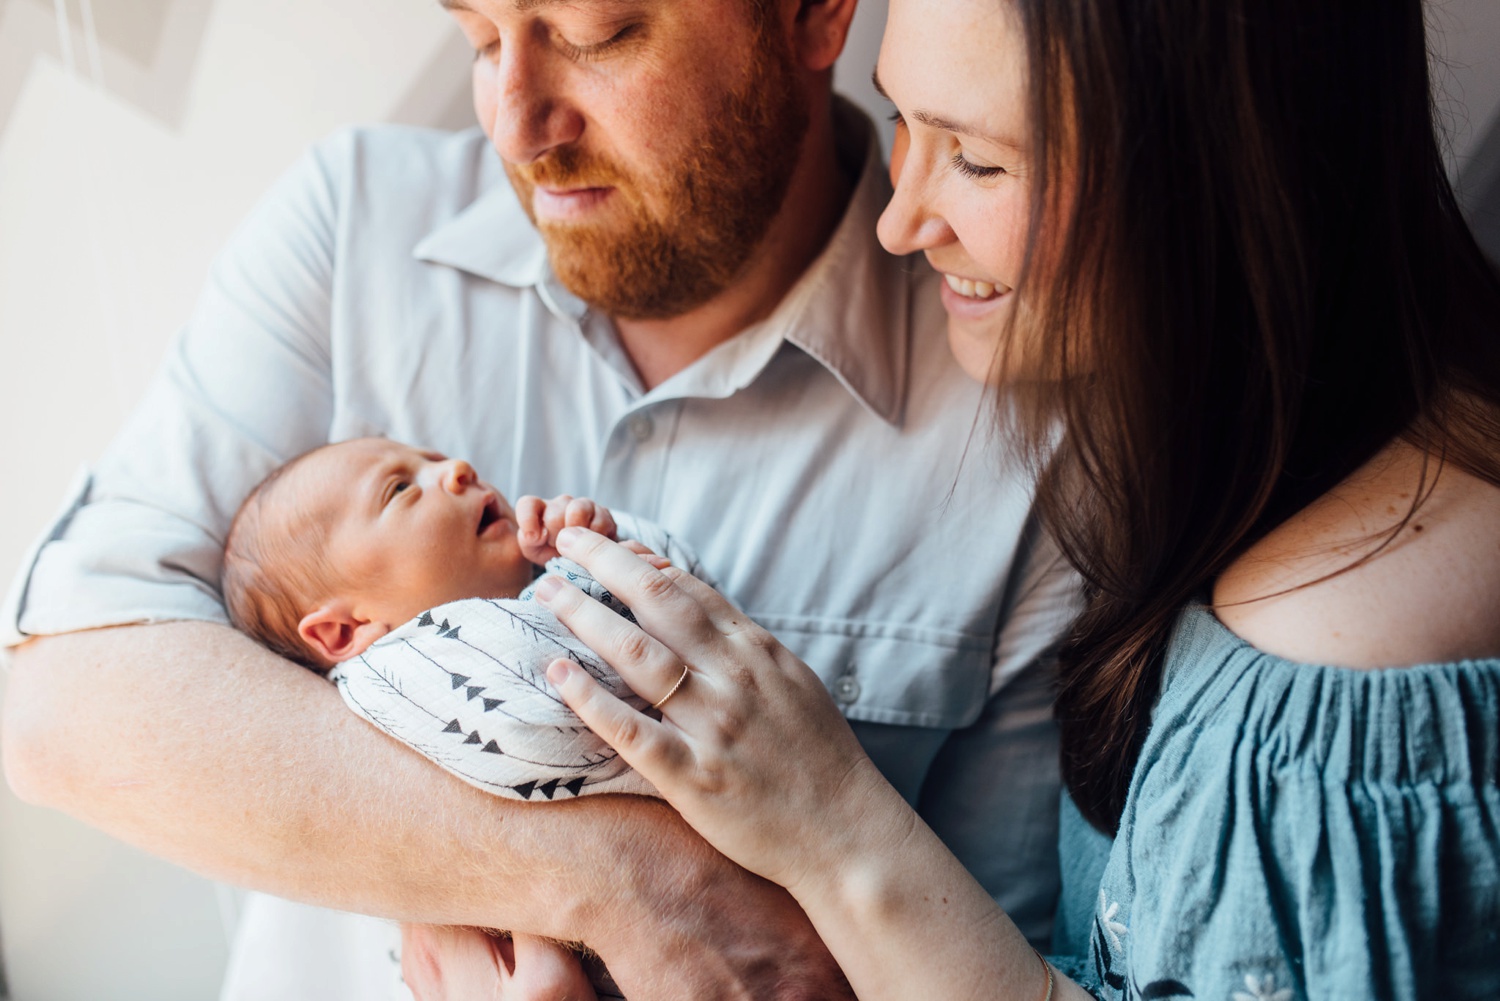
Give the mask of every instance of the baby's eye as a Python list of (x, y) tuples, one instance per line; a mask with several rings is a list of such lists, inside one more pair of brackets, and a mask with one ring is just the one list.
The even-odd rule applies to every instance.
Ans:
[(399, 481), (394, 484), (393, 493), (399, 493), (407, 489), (411, 485), (408, 483), (403, 481)]

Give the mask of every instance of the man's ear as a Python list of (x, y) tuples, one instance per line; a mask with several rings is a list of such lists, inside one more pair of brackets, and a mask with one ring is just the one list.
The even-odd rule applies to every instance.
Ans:
[(843, 50), (857, 5), (857, 0), (798, 0), (794, 30), (799, 61), (808, 70), (820, 72), (831, 68)]
[(298, 635), (329, 666), (359, 655), (374, 642), (391, 630), (386, 624), (360, 618), (346, 601), (334, 600), (307, 614), (298, 624)]

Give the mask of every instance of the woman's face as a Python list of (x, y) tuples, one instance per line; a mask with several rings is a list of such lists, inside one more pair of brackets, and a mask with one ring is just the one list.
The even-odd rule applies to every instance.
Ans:
[(892, 0), (877, 69), (877, 85), (895, 105), (899, 115), (890, 169), (896, 194), (879, 221), (879, 240), (893, 254), (921, 251), (943, 278), (941, 295), (949, 316), (949, 342), (956, 359), (969, 375), (982, 381), (989, 376), (999, 340), (1017, 307), (1017, 287), (1025, 253), (1031, 186), (1027, 155), (1026, 52), (1022, 27), (1007, 0)]

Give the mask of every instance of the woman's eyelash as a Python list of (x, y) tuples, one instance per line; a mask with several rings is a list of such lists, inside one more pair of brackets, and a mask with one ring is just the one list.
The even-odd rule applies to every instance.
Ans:
[(976, 178), (983, 178), (995, 176), (1006, 172), (1004, 168), (996, 166), (981, 166), (966, 159), (961, 152), (954, 154), (950, 161), (952, 167), (965, 176)]
[(890, 122), (898, 126), (905, 125), (904, 117), (899, 110), (892, 110), (887, 117)]

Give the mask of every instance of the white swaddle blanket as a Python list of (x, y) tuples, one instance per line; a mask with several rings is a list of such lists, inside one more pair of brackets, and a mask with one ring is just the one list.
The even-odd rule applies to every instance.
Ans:
[[(533, 597), (534, 584), (515, 599), (464, 599), (435, 607), (388, 634), (357, 657), (334, 666), (329, 675), (350, 708), (376, 726), (477, 788), (512, 799), (545, 801), (606, 792), (658, 795), (653, 787), (631, 769), (564, 704), (545, 677), (546, 666), (561, 656), (574, 660), (613, 693), (641, 709), (648, 705)], [(618, 538), (638, 540), (683, 569), (702, 577), (696, 556), (657, 525), (617, 513)], [(544, 573), (559, 574), (631, 621), (630, 611), (575, 562), (559, 557), (547, 563)]]

